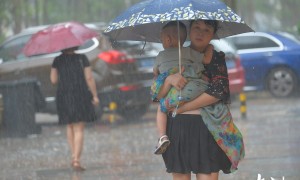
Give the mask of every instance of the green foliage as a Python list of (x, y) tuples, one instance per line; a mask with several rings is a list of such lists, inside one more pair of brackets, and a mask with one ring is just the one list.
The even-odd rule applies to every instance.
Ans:
[[(78, 0), (52, 0), (47, 2), (48, 4), (48, 8), (49, 22), (43, 22), (46, 23), (54, 23), (73, 20), (83, 22), (108, 22), (112, 19), (118, 14), (125, 10), (126, 6), (124, 0), (84, 0), (86, 1)], [(133, 1), (133, 0), (129, 2), (136, 2), (137, 0)]]
[[(134, 4), (142, 0), (1, 0), (0, 7), (0, 38), (5, 36), (6, 32), (9, 30), (16, 33), (23, 28), (45, 24), (50, 24), (74, 20), (74, 21), (87, 22), (109, 22), (129, 7)], [(237, 11), (250, 25), (255, 24), (254, 13), (257, 11), (270, 17), (277, 17), (282, 22), (282, 30), (289, 29), (299, 26), (300, 11), (298, 10), (300, 6), (300, 0), (223, 0), (224, 2), (235, 4), (237, 8)]]

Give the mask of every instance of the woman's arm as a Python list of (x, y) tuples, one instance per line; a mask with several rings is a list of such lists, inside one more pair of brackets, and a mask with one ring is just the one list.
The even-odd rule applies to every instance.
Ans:
[(56, 68), (51, 68), (50, 75), (50, 80), (52, 84), (57, 84), (58, 80), (58, 73)]
[(90, 66), (84, 68), (84, 73), (86, 82), (93, 96), (93, 101), (92, 101), (94, 105), (100, 104), (99, 103), (99, 101), (96, 88), (96, 84), (94, 78), (92, 74), (92, 71)]
[(195, 99), (191, 101), (185, 103), (177, 109), (177, 114), (183, 113), (187, 111), (190, 111), (199, 109), (199, 108), (207, 106), (215, 103), (219, 101), (221, 99), (217, 99), (217, 98), (206, 93), (203, 93)]

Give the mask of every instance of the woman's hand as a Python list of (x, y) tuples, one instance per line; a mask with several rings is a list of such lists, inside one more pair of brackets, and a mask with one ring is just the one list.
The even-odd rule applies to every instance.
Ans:
[[(184, 88), (188, 81), (179, 73), (177, 73), (175, 74), (169, 75), (166, 79), (166, 81), (178, 90), (180, 90)], [(182, 67), (181, 73), (185, 72), (184, 71), (184, 67)]]
[[(202, 107), (204, 107), (215, 103), (219, 101), (221, 99), (218, 99), (213, 96), (206, 93), (204, 93), (202, 94), (193, 100), (191, 101), (186, 102), (177, 109), (176, 114), (180, 114), (185, 112), (188, 111), (196, 110)], [(175, 108), (171, 108), (170, 109), (169, 104), (166, 103), (166, 106), (168, 110), (168, 112), (172, 112), (176, 109)]]
[(94, 106), (98, 106), (99, 104), (99, 100), (97, 96), (93, 96), (92, 103)]
[[(184, 88), (187, 83), (187, 81), (180, 73), (176, 73), (176, 74), (169, 75), (165, 80), (165, 81), (159, 92), (156, 97), (158, 100), (166, 96), (171, 88), (172, 88), (172, 86), (176, 88), (178, 90), (182, 90), (180, 89)], [(184, 71), (184, 67), (181, 68), (181, 73), (185, 72)]]
[(187, 110), (186, 111), (184, 104), (186, 103), (181, 104), (177, 109), (177, 111), (176, 108), (177, 107), (169, 107), (169, 105), (167, 101), (166, 104), (165, 104), (168, 111), (168, 112), (172, 114), (175, 110), (176, 110), (176, 114), (180, 114), (186, 112)]

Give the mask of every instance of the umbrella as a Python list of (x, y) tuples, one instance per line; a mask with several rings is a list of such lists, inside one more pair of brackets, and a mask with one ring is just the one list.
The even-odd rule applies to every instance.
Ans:
[[(170, 21), (181, 21), (188, 25), (190, 20), (215, 20), (219, 21), (219, 28), (215, 37), (213, 38), (217, 39), (237, 34), (254, 31), (229, 7), (219, 0), (145, 0), (131, 7), (111, 22), (107, 29), (103, 32), (105, 33), (115, 40), (130, 40), (154, 42), (160, 42), (160, 33), (163, 26)], [(229, 152), (239, 152), (242, 154), (234, 153), (236, 157), (232, 157), (231, 153), (227, 153), (230, 151), (225, 151), (228, 156), (235, 159), (230, 159), (233, 165), (232, 168), (236, 168), (238, 162), (243, 155), (243, 144), (240, 133), (236, 128), (235, 132), (231, 133), (238, 136), (230, 136), (235, 138), (236, 142), (240, 142), (239, 147), (230, 146), (234, 147), (234, 150)], [(214, 130), (212, 130), (215, 139), (225, 141), (225, 150), (229, 149), (227, 147), (229, 140), (221, 136)], [(225, 122), (217, 122), (220, 123), (231, 125), (227, 127), (234, 127), (231, 117), (227, 116)], [(176, 116), (176, 110), (182, 98), (180, 90), (178, 101), (179, 99), (177, 106), (173, 112), (172, 117)], [(181, 56), (180, 49), (182, 48), (178, 48), (179, 54), (179, 70), (180, 68)], [(233, 129), (228, 128), (230, 132)], [(204, 122), (206, 118), (203, 118)]]
[(45, 54), (57, 52), (69, 48), (79, 46), (83, 44), (88, 40), (100, 35), (95, 31), (78, 22), (72, 22), (68, 22), (52, 25), (46, 28), (35, 33), (24, 47), (23, 52), (26, 56), (29, 56), (41, 54)]
[(188, 26), (190, 20), (195, 20), (199, 19), (208, 20), (219, 20), (219, 30), (214, 38), (217, 39), (237, 34), (253, 31), (232, 9), (222, 2), (218, 0), (146, 0), (132, 6), (130, 8), (113, 20), (104, 32), (106, 34), (115, 40), (129, 40), (153, 42), (159, 42), (160, 32), (163, 26), (170, 21), (181, 21)]

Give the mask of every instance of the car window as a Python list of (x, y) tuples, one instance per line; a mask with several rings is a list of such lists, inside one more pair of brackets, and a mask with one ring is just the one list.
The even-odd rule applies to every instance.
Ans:
[(243, 36), (239, 37), (235, 37), (229, 38), (227, 39), (232, 42), (236, 47), (236, 48), (240, 50), (245, 49), (265, 48), (276, 47), (280, 47), (277, 43), (270, 39), (266, 37), (258, 36)]
[(294, 42), (298, 44), (300, 44), (300, 38), (292, 34), (285, 32), (280, 32), (277, 34), (279, 34), (285, 37)]
[(24, 58), (25, 56), (22, 52), (22, 50), (24, 47), (27, 41), (30, 39), (31, 35), (25, 35), (21, 37), (19, 37), (10, 41), (6, 43), (2, 46), (1, 45), (0, 52), (0, 58), (2, 58), (3, 62), (12, 61), (17, 59)]
[[(217, 40), (213, 40), (209, 43), (213, 45), (215, 50), (218, 51), (223, 51), (225, 53), (237, 54), (236, 53), (237, 48), (236, 50), (236, 48), (231, 42), (224, 39), (221, 39)], [(185, 47), (191, 46), (190, 45), (190, 41), (184, 41), (186, 42), (182, 45)]]
[(237, 49), (235, 47), (231, 42), (224, 39), (219, 39), (221, 40), (213, 40), (210, 42), (214, 47), (214, 49), (218, 51), (222, 51), (226, 53), (230, 53), (235, 54)]
[(112, 42), (112, 47), (117, 50), (124, 51), (131, 55), (142, 55), (155, 56), (157, 55), (159, 51), (163, 50), (161, 43), (144, 42), (138, 41), (116, 41)]

